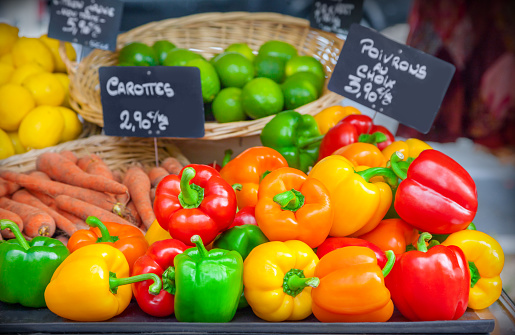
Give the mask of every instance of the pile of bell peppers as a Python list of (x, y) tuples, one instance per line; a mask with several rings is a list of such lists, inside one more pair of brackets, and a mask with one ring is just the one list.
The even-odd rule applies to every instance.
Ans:
[[(48, 307), (52, 312), (74, 321), (104, 321), (122, 313), (133, 297), (144, 312), (157, 317), (174, 317), (180, 322), (230, 322), (240, 308), (249, 308), (261, 319), (274, 322), (303, 320), (312, 314), (322, 322), (386, 322), (396, 309), (411, 321), (456, 320), (468, 309), (485, 309), (499, 299), (502, 289), (501, 274), (505, 257), (499, 243), (472, 224), (478, 205), (475, 183), (466, 170), (451, 158), (417, 139), (396, 142), (391, 133), (358, 111), (333, 108), (316, 118), (293, 111), (280, 112), (264, 128), (261, 134), (262, 146), (249, 148), (232, 159), (227, 155), (221, 168), (194, 163), (184, 167), (178, 175), (169, 175), (159, 183), (153, 205), (157, 219), (145, 235), (139, 229), (88, 218), (89, 230), (80, 230), (70, 238), (67, 248), (58, 241), (42, 236), (27, 242), (13, 223), (0, 219), (0, 229), (10, 228), (17, 238), (0, 244), (0, 301), (31, 307)], [(28, 276), (38, 281), (27, 295)]]

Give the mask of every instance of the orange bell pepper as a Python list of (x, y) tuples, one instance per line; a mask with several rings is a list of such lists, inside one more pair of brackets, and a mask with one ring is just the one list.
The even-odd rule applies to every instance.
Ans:
[(394, 307), (389, 290), (385, 287), (384, 278), (391, 270), (395, 262), (395, 254), (391, 251), (387, 252), (388, 261), (383, 270), (378, 266), (375, 254), (370, 248), (358, 246), (350, 246), (343, 248), (337, 249), (325, 255), (318, 263), (315, 270), (314, 276), (319, 278), (320, 284), (311, 290), (313, 302), (312, 307), (313, 313), (320, 322), (385, 322), (393, 315)]
[(421, 152), (428, 149), (433, 149), (428, 144), (418, 139), (414, 138), (410, 138), (405, 141), (396, 141), (392, 143), (382, 150), (383, 156), (390, 158), (394, 153), (398, 151), (402, 153), (404, 157), (403, 160), (405, 161), (410, 158), (414, 159), (418, 157)]
[(273, 171), (264, 178), (259, 186), (258, 199), (255, 211), (255, 215), (258, 225), (269, 240), (276, 241), (299, 240), (314, 248), (321, 244), (328, 236), (333, 220), (333, 211), (331, 206), (329, 193), (324, 185), (318, 180), (306, 176), (302, 171), (293, 168), (285, 167)]
[(228, 162), (220, 171), (222, 178), (232, 185), (237, 184), (241, 184), (241, 190), (236, 191), (238, 208), (242, 208), (248, 206), (255, 206), (257, 202), (257, 196), (259, 184), (264, 175), (279, 168), (288, 166), (286, 159), (280, 153), (273, 149), (268, 147), (259, 146), (250, 148), (244, 151), (236, 157)]
[(405, 252), (407, 247), (411, 245), (415, 245), (418, 240), (419, 234), (417, 229), (401, 219), (387, 219), (381, 221), (374, 230), (360, 236), (359, 238), (366, 240), (378, 246), (382, 251), (391, 250), (397, 255), (399, 255)]
[(388, 160), (383, 154), (377, 147), (378, 146), (368, 143), (356, 142), (342, 147), (334, 152), (333, 155), (338, 155), (342, 156), (346, 158), (350, 161), (356, 166), (379, 167), (385, 167)]
[(98, 243), (103, 243), (111, 245), (122, 252), (125, 256), (128, 262), (131, 271), (134, 263), (138, 258), (146, 253), (149, 245), (144, 235), (141, 230), (134, 226), (127, 225), (111, 222), (101, 222), (98, 218), (90, 216), (86, 219), (86, 223), (91, 226), (89, 230), (79, 230), (72, 235), (69, 240), (67, 246), (71, 253), (87, 245)]
[(354, 114), (362, 114), (357, 108), (351, 106), (347, 106), (335, 105), (326, 108), (314, 116), (316, 122), (317, 122), (319, 130), (322, 135), (327, 133), (329, 129), (335, 125), (346, 116)]

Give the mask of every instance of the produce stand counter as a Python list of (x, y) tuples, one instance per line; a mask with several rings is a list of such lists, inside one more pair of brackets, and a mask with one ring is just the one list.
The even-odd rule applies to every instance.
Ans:
[(85, 333), (144, 334), (158, 333), (175, 334), (203, 333), (224, 334), (260, 334), (264, 333), (287, 334), (440, 334), (448, 333), (459, 334), (515, 334), (515, 305), (503, 290), (501, 297), (491, 306), (485, 310), (475, 311), (470, 309), (457, 321), (409, 322), (396, 310), (389, 322), (383, 323), (322, 323), (317, 321), (313, 315), (302, 321), (273, 323), (264, 321), (255, 316), (250, 308), (238, 311), (232, 321), (228, 323), (194, 323), (178, 322), (174, 317), (168, 318), (158, 318), (145, 314), (133, 300), (129, 306), (122, 314), (105, 322), (72, 322), (55, 315), (46, 308), (36, 309), (26, 308), (20, 305), (11, 305), (0, 302), (0, 333), (37, 333), (41, 334), (58, 333)]

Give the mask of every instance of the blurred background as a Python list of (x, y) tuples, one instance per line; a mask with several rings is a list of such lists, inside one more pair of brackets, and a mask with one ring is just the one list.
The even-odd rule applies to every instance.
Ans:
[[(454, 64), (457, 69), (430, 134), (425, 135), (398, 124), (393, 120), (347, 99), (342, 99), (341, 105), (353, 105), (364, 113), (375, 117), (376, 123), (382, 124), (401, 137), (416, 137), (429, 141), (430, 145), (452, 157), (470, 173), (477, 185), (479, 202), (479, 208), (474, 221), (478, 229), (491, 235), (501, 243), (506, 255), (505, 268), (502, 275), (504, 287), (513, 300), (515, 296), (515, 15), (515, 0), (495, 0), (487, 2), (478, 0), (433, 1), (413, 0), (364, 0), (361, 24), (379, 31), (393, 40), (407, 44)], [(253, 12), (275, 12), (308, 19), (315, 0), (150, 0), (144, 1), (124, 0), (124, 9), (120, 33), (148, 22), (206, 12), (248, 11)], [(37, 37), (47, 32), (49, 18), (48, 9), (51, 1), (37, 0), (1, 0), (0, 5), (0, 20), (18, 27), (20, 36)], [(191, 161), (202, 163), (222, 160), (223, 151), (228, 147), (246, 148), (260, 143), (257, 136), (219, 141), (179, 141), (178, 146)], [(80, 52), (80, 45), (75, 48)]]

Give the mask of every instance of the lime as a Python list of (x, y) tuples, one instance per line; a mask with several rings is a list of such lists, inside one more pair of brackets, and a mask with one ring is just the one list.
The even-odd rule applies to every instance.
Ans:
[(230, 45), (225, 49), (225, 52), (236, 52), (241, 54), (251, 61), (252, 63), (254, 60), (255, 56), (252, 49), (245, 43), (234, 43)]
[(299, 56), (293, 57), (287, 61), (285, 69), (286, 76), (288, 77), (298, 72), (311, 72), (320, 77), (325, 79), (325, 75), (323, 66), (318, 60), (311, 56), (305, 56)]
[(285, 76), (285, 61), (281, 58), (264, 55), (260, 55), (255, 58), (254, 65), (255, 73), (256, 77), (265, 77), (273, 80), (278, 83), (283, 83)]
[(176, 49), (177, 47), (172, 43), (166, 40), (160, 40), (155, 42), (152, 46), (154, 50), (157, 57), (158, 64), (162, 65), (164, 60), (170, 51)]
[(139, 42), (134, 42), (124, 46), (120, 51), (118, 57), (118, 63), (129, 64), (133, 66), (152, 66), (157, 65), (157, 59), (156, 54), (153, 48), (143, 43)]
[(254, 70), (252, 62), (248, 60), (245, 56), (235, 52), (224, 52), (214, 58), (212, 63), (214, 66), (219, 76), (221, 83), (224, 87), (236, 87), (241, 88), (254, 77)]
[(220, 81), (216, 71), (214, 67), (207, 61), (203, 59), (194, 59), (189, 61), (184, 65), (186, 66), (199, 68), (200, 72), (201, 85), (202, 91), (203, 101), (206, 103), (213, 101), (215, 97), (220, 91)]
[(286, 42), (274, 40), (270, 40), (272, 41), (268, 41), (261, 45), (258, 55), (266, 55), (274, 57), (278, 57), (286, 61), (295, 56), (297, 56), (297, 52), (296, 48), (292, 45)]
[(317, 96), (318, 98), (321, 94), (323, 90), (325, 81), (325, 78), (322, 78), (310, 72), (297, 72), (291, 76), (286, 78), (287, 81), (304, 81), (310, 83), (316, 87), (317, 91)]
[(244, 86), (241, 97), (243, 109), (248, 116), (254, 119), (260, 118), (275, 114), (282, 110), (284, 102), (284, 98), (280, 86), (272, 80), (268, 78), (254, 78)]
[(241, 100), (241, 96), (242, 90), (239, 88), (233, 87), (223, 88), (215, 98), (212, 104), (212, 109), (215, 119), (220, 123), (239, 121), (246, 120), (246, 115), (242, 107)]
[(284, 97), (285, 109), (292, 110), (313, 101), (317, 99), (318, 95), (317, 89), (314, 84), (307, 81), (291, 80), (291, 77), (285, 80), (281, 87)]
[(167, 57), (163, 60), (163, 65), (168, 66), (184, 66), (188, 61), (196, 59), (204, 59), (201, 55), (194, 52), (186, 49), (176, 48), (168, 53)]

